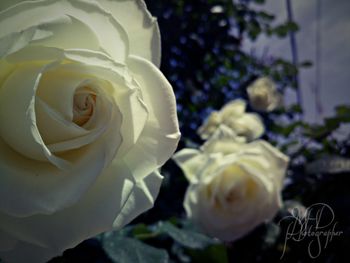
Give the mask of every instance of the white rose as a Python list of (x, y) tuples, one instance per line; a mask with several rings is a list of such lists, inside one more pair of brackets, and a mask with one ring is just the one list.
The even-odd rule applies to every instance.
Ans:
[(261, 119), (258, 114), (252, 113), (246, 113), (246, 101), (239, 99), (235, 100), (227, 104), (219, 111), (213, 111), (209, 116), (202, 126), (198, 129), (198, 133), (203, 140), (210, 138), (221, 124), (225, 125), (230, 128), (238, 135), (244, 137), (249, 141), (256, 139), (263, 135), (264, 131), (264, 127), (263, 123)]
[(144, 2), (140, 0), (109, 1), (105, 0), (94, 1), (80, 0), (2, 1), (0, 6), (0, 153), (0, 257), (7, 262), (43, 262), (88, 238), (108, 230), (121, 227), (152, 206), (158, 193), (162, 178), (157, 169), (175, 152), (179, 136), (175, 99), (172, 87), (158, 69), (160, 54), (160, 40), (157, 22), (148, 12)]
[(239, 143), (233, 139), (233, 134), (222, 126), (219, 131), (202, 147), (200, 151), (192, 149), (184, 149), (174, 155), (174, 159), (184, 172), (190, 183), (185, 196), (184, 206), (188, 217), (201, 227), (204, 233), (225, 241), (233, 241), (243, 236), (261, 223), (272, 219), (281, 206), (281, 193), (282, 183), (288, 163), (288, 158), (267, 142), (260, 140), (245, 144)]
[(271, 79), (266, 77), (262, 77), (253, 82), (247, 89), (250, 105), (255, 109), (261, 111), (269, 112), (279, 107), (282, 103), (282, 96), (277, 90), (275, 83)]

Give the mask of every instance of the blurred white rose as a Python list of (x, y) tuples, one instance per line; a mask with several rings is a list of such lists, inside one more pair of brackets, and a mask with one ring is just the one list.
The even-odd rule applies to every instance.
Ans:
[(236, 134), (245, 138), (249, 141), (256, 139), (263, 135), (264, 131), (264, 126), (262, 121), (258, 114), (245, 112), (246, 108), (246, 101), (239, 99), (235, 99), (237, 100), (232, 101), (227, 104), (219, 111), (213, 111), (202, 125), (198, 130), (198, 134), (200, 135), (203, 140), (210, 138), (218, 128), (222, 124), (232, 129)]
[(144, 2), (140, 0), (111, 1), (107, 0), (91, 1), (83, 0), (5, 1), (0, 2), (0, 210), (0, 257), (7, 262), (43, 262), (88, 238), (113, 228), (120, 228), (142, 212), (152, 207), (163, 178), (157, 170), (172, 154), (176, 148), (179, 137), (175, 100), (172, 88), (157, 67), (160, 61), (160, 40), (157, 22), (148, 12)]
[(250, 105), (256, 110), (261, 111), (268, 112), (272, 111), (281, 106), (282, 102), (282, 95), (278, 92), (275, 84), (270, 78), (266, 77), (262, 77), (253, 82), (247, 89)]
[(198, 224), (205, 233), (225, 241), (233, 241), (243, 236), (261, 223), (272, 219), (281, 206), (281, 195), (282, 183), (288, 163), (289, 158), (265, 141), (259, 140), (246, 144), (235, 141), (234, 136), (230, 130), (222, 125), (209, 141), (202, 147), (200, 151), (192, 149), (184, 149), (174, 155), (174, 159), (184, 172), (190, 183), (185, 196), (184, 206), (188, 217)]

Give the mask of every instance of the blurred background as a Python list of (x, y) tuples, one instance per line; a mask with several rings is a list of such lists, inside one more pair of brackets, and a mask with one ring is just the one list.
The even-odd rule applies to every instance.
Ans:
[[(332, 115), (335, 107), (339, 104), (344, 104), (349, 103), (350, 90), (348, 80), (348, 70), (350, 63), (350, 21), (349, 17), (350, 7), (350, 2), (346, 0), (337, 0), (333, 1), (321, 0), (292, 0), (291, 3), (294, 21), (299, 25), (299, 29), (295, 36), (298, 49), (299, 61), (308, 60), (313, 62), (313, 67), (301, 70), (299, 74), (300, 78), (300, 85), (302, 92), (302, 96), (307, 99), (303, 100), (304, 115), (306, 120), (312, 122), (320, 122), (324, 116), (328, 116)], [(258, 54), (263, 54), (267, 48), (267, 51), (270, 55), (292, 60), (292, 55), (290, 47), (290, 38), (279, 39), (275, 37), (268, 38), (262, 35), (254, 43), (247, 38), (243, 45), (245, 50), (249, 52), (253, 50)], [(266, 0), (261, 9), (266, 10), (275, 15), (275, 19), (273, 23), (282, 23), (288, 19), (288, 13), (287, 2), (284, 0)], [(288, 95), (287, 93), (287, 100), (293, 100)]]
[[(153, 209), (139, 217), (123, 230), (86, 241), (74, 249), (67, 250), (63, 256), (51, 262), (198, 262), (202, 263), (251, 262), (347, 262), (347, 251), (350, 247), (350, 197), (349, 193), (350, 179), (350, 138), (349, 134), (350, 108), (349, 68), (350, 64), (350, 1), (346, 0), (202, 0), (145, 0), (150, 12), (157, 17), (162, 37), (162, 60), (161, 69), (174, 88), (178, 106), (178, 113), (182, 137), (178, 150), (185, 147), (198, 148), (203, 142), (197, 134), (198, 128), (213, 110), (218, 110), (229, 101), (238, 98), (247, 99), (246, 88), (259, 77), (267, 76), (274, 80), (279, 92), (284, 93), (284, 105), (277, 110), (270, 113), (259, 112), (267, 130), (263, 138), (290, 156), (291, 160), (285, 182), (283, 193), (284, 205), (273, 221), (260, 226), (244, 237), (232, 243), (223, 243), (205, 236), (186, 219), (182, 203), (188, 183), (179, 168), (171, 159), (161, 170), (165, 177), (160, 194)], [(322, 245), (321, 254), (316, 258), (311, 258), (308, 249), (310, 243), (316, 240), (308, 237), (299, 242), (285, 243), (288, 224), (279, 224), (280, 219), (293, 215), (294, 208), (304, 209), (316, 203), (326, 203), (331, 207), (335, 217), (336, 229), (341, 235)], [(329, 220), (332, 215), (323, 215), (322, 220)], [(317, 228), (315, 221), (310, 227)], [(254, 111), (249, 105), (247, 111)]]

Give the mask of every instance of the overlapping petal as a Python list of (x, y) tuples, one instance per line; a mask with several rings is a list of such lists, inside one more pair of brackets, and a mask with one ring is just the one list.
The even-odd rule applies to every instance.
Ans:
[[(65, 248), (73, 246), (82, 240), (86, 239), (104, 231), (110, 230), (114, 227), (121, 227), (128, 223), (139, 214), (153, 206), (154, 200), (158, 193), (162, 177), (156, 172), (151, 174), (140, 181), (135, 181), (132, 174), (124, 163), (116, 161), (106, 169), (93, 186), (86, 194), (78, 204), (55, 213), (52, 215), (37, 215), (25, 218), (17, 218), (0, 214), (0, 226), (6, 226), (5, 232), (10, 232), (13, 237), (23, 242), (38, 246), (29, 257), (42, 252), (39, 247), (42, 247), (43, 253), (47, 249), (62, 252)], [(55, 229), (55, 235), (52, 235), (51, 229)], [(67, 223), (62, 225), (62, 221)]]
[(201, 147), (200, 151), (189, 149), (184, 149), (174, 155), (174, 159), (184, 172), (190, 183), (185, 196), (184, 207), (188, 217), (201, 227), (203, 231), (209, 235), (225, 241), (233, 241), (246, 234), (262, 222), (271, 220), (281, 206), (281, 197), (282, 183), (288, 164), (288, 157), (266, 142), (259, 140), (249, 143), (242, 142), (232, 130), (225, 126), (221, 125), (212, 137)]
[[(111, 14), (106, 11), (95, 1), (73, 0), (49, 0), (47, 1), (24, 1), (19, 3), (0, 13), (0, 21), (2, 28), (0, 35), (0, 39), (11, 35), (12, 43), (18, 45), (18, 38), (25, 38), (22, 42), (26, 45), (29, 43), (51, 47), (62, 48), (66, 49), (71, 48), (83, 48), (96, 51), (104, 51), (117, 61), (124, 62), (129, 52), (128, 36), (123, 28), (119, 23)], [(46, 31), (45, 36), (38, 39), (37, 35)], [(15, 35), (21, 31), (26, 32), (26, 35)], [(17, 31), (13, 32), (14, 27)], [(7, 6), (5, 2), (4, 6)]]
[(135, 145), (125, 157), (126, 162), (137, 178), (141, 178), (149, 174), (162, 165), (172, 154), (175, 150), (180, 137), (177, 118), (175, 98), (170, 84), (157, 68), (150, 62), (144, 59), (136, 57), (130, 57), (128, 63), (130, 69), (141, 90), (143, 100), (148, 107), (149, 115), (147, 122), (138, 140)]
[(252, 113), (246, 113), (246, 102), (241, 99), (236, 99), (226, 104), (220, 111), (213, 111), (210, 115), (201, 126), (198, 130), (198, 134), (200, 135), (203, 140), (209, 139), (217, 130), (221, 125), (224, 125), (232, 130), (235, 134), (244, 138), (248, 141), (251, 141), (258, 138), (262, 136), (265, 130), (263, 122), (259, 115)]
[(0, 193), (0, 256), (6, 260), (18, 262), (32, 261), (43, 262), (86, 239), (113, 228), (120, 228), (144, 211), (152, 207), (159, 190), (162, 178), (157, 169), (175, 152), (180, 135), (177, 121), (175, 99), (171, 86), (157, 68), (160, 63), (160, 41), (158, 25), (148, 11), (143, 0), (129, 1), (52, 0), (40, 1), (5, 1), (0, 2), (0, 21), (2, 28), (0, 35), (0, 169), (1, 176)]
[[(160, 65), (161, 45), (160, 38), (160, 34), (157, 21), (147, 10), (144, 0), (100, 0), (99, 4), (107, 10), (109, 10), (115, 19), (119, 21), (128, 34), (130, 46), (130, 54), (133, 55), (139, 56), (154, 63), (158, 68)], [(129, 10), (126, 13), (125, 10)]]
[[(3, 140), (13, 148), (13, 149), (26, 157), (41, 161), (48, 160), (60, 169), (68, 169), (69, 165), (67, 162), (57, 157), (51, 153), (44, 143), (36, 124), (35, 105), (35, 95), (42, 73), (54, 64), (42, 65), (34, 65), (29, 63), (18, 67), (14, 73), (10, 76), (7, 79), (0, 90), (0, 121), (2, 125), (0, 127), (0, 134)], [(14, 104), (13, 98), (17, 98), (17, 99)], [(22, 94), (19, 96), (16, 94)]]
[[(6, 89), (2, 87), (1, 92), (5, 94), (1, 98), (5, 101), (2, 105), (2, 123), (7, 124), (2, 126), (2, 129), (13, 129), (12, 133), (6, 130), (2, 132), (5, 142), (2, 138), (0, 150), (1, 158), (0, 166), (2, 177), (0, 210), (13, 215), (26, 216), (37, 213), (51, 213), (75, 203), (94, 181), (108, 162), (114, 157), (122, 138), (118, 134), (121, 123), (121, 116), (117, 116), (119, 111), (113, 108), (113, 114), (101, 114), (101, 121), (105, 120), (102, 127), (107, 130), (105, 134), (91, 132), (90, 137), (87, 135), (79, 137), (69, 144), (69, 148), (62, 148), (66, 145), (50, 144), (46, 146), (36, 125), (36, 116), (34, 112), (34, 102), (35, 84), (32, 89), (27, 86), (29, 82), (24, 79), (25, 74), (21, 74), (22, 78), (15, 78), (19, 82), (14, 85), (15, 89)], [(38, 153), (41, 147), (54, 157), (50, 149), (54, 152), (66, 150), (73, 150), (60, 155), (60, 159), (75, 164), (63, 171), (46, 162), (33, 160), (33, 155), (30, 151), (34, 151), (34, 147), (28, 148), (27, 157), (22, 155), (26, 153), (24, 148), (38, 141), (42, 143), (38, 147)], [(17, 92), (20, 87), (25, 88), (18, 100), (24, 103), (11, 104), (6, 95), (5, 91)], [(65, 115), (60, 112), (53, 114), (51, 110), (51, 121), (63, 121), (55, 124), (68, 129), (63, 120)], [(28, 74), (34, 81), (38, 78), (38, 74)], [(85, 147), (81, 147), (93, 139), (95, 140), (92, 144)], [(26, 117), (28, 112), (32, 112), (33, 119)], [(28, 123), (26, 127), (18, 128), (18, 126)], [(14, 118), (5, 114), (17, 114)], [(34, 63), (27, 57), (27, 63)], [(13, 105), (17, 109), (10, 110)], [(23, 109), (18, 107), (23, 104)], [(103, 106), (109, 106), (105, 102)], [(40, 127), (43, 131), (46, 127)], [(19, 136), (15, 131), (21, 133)], [(31, 71), (35, 68), (31, 66)], [(105, 116), (109, 116), (106, 121)], [(30, 137), (33, 132), (36, 133)], [(45, 112), (41, 109), (41, 113)], [(50, 112), (46, 109), (46, 113)]]

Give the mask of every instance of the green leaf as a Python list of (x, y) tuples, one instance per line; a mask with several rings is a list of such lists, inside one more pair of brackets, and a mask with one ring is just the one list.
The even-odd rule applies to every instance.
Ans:
[(337, 119), (338, 117), (341, 122), (350, 122), (350, 105), (341, 105), (336, 107), (336, 113)]
[(132, 235), (137, 238), (140, 239), (142, 239), (144, 237), (148, 237), (148, 236), (153, 234), (145, 224), (139, 224), (135, 226), (134, 226), (132, 230)]
[(167, 222), (160, 222), (157, 227), (156, 230), (160, 232), (161, 233), (169, 235), (171, 238), (185, 247), (195, 249), (202, 249), (209, 246), (210, 245), (217, 243), (217, 241), (197, 232), (192, 231), (185, 229), (181, 229)]
[(229, 263), (227, 248), (222, 244), (216, 244), (218, 245), (213, 245), (204, 250), (189, 250), (188, 253), (191, 257), (193, 262), (210, 263)]
[(106, 235), (102, 243), (104, 249), (107, 254), (113, 262), (118, 263), (165, 263), (169, 262), (169, 258), (168, 254), (166, 250), (162, 249), (155, 248), (135, 239), (120, 236), (117, 232), (113, 232)]
[(337, 116), (338, 115), (350, 114), (350, 105), (340, 105), (336, 107)]
[(295, 32), (299, 30), (299, 28), (298, 24), (297, 24), (294, 22), (287, 22), (285, 25), (285, 26), (288, 30), (289, 31)]
[(319, 124), (313, 125), (304, 125), (305, 130), (304, 131), (304, 135), (305, 135), (318, 141), (323, 139), (330, 135), (330, 134), (339, 128), (342, 122), (341, 118), (337, 117), (333, 117), (329, 118), (325, 118), (324, 123), (324, 125), (317, 125)]
[(261, 11), (256, 14), (261, 17), (261, 18), (265, 20), (270, 21), (274, 20), (275, 16), (271, 14), (269, 14), (263, 11)]
[(325, 120), (325, 124), (328, 130), (331, 131), (335, 130), (340, 126), (341, 122), (341, 120), (339, 118), (335, 117), (333, 118), (326, 118)]
[(317, 139), (321, 139), (328, 136), (331, 132), (326, 128), (328, 127), (321, 125), (315, 125), (311, 126), (308, 126), (304, 127), (305, 129), (303, 133), (304, 135), (317, 140)]
[(249, 37), (253, 40), (255, 40), (262, 31), (262, 30), (259, 23), (255, 20), (252, 20), (248, 25), (247, 29)]
[(295, 104), (291, 105), (288, 109), (289, 112), (299, 113), (303, 113), (302, 107), (298, 104)]
[(284, 37), (290, 32), (295, 32), (299, 30), (299, 26), (296, 23), (292, 22), (285, 22), (287, 23), (278, 26), (273, 29), (273, 31), (276, 35), (280, 37)]
[(290, 135), (296, 128), (301, 126), (304, 124), (300, 121), (297, 121), (285, 126), (284, 126), (276, 124), (271, 125), (270, 129), (271, 129), (272, 132), (280, 134), (286, 137)]

